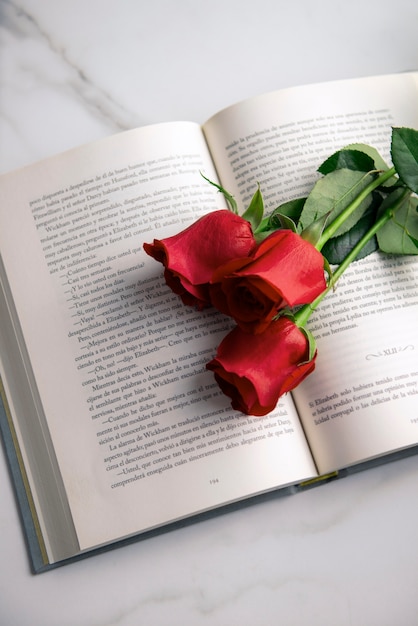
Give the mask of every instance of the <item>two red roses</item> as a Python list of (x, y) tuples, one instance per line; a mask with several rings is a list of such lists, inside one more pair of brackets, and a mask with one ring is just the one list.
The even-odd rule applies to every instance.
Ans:
[(280, 396), (294, 388), (314, 369), (316, 356), (310, 357), (309, 342), (304, 332), (287, 316), (277, 317), (278, 313), (286, 308), (311, 302), (326, 289), (323, 257), (313, 245), (291, 230), (277, 230), (257, 245), (249, 222), (228, 210), (220, 210), (206, 215), (177, 235), (144, 245), (145, 251), (165, 266), (165, 281), (186, 305), (195, 305), (199, 309), (212, 305), (235, 320), (237, 326), (223, 339), (213, 360), (207, 364), (223, 392), (232, 399), (232, 407), (247, 414), (264, 415), (275, 407)]

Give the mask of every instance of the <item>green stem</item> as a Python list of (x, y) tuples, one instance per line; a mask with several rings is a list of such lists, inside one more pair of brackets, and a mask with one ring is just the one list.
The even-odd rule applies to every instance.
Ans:
[(396, 174), (396, 169), (392, 167), (370, 182), (346, 208), (335, 218), (327, 228), (325, 228), (318, 242), (315, 247), (320, 251), (325, 244), (336, 232), (345, 221), (358, 207), (367, 197), (375, 189)]
[(389, 221), (404, 202), (406, 197), (410, 195), (410, 190), (405, 188), (402, 194), (395, 203), (386, 209), (379, 217), (371, 228), (358, 242), (337, 268), (333, 274), (332, 279), (326, 289), (311, 303), (305, 305), (294, 315), (294, 321), (298, 327), (303, 327), (306, 323), (313, 312), (331, 289), (333, 289), (336, 282), (348, 267), (356, 258), (362, 249), (366, 244), (377, 232), (383, 225)]

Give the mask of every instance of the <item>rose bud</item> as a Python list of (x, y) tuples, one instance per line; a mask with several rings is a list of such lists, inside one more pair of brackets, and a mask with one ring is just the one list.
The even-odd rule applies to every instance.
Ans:
[(266, 237), (247, 259), (234, 260), (217, 269), (212, 277), (210, 293), (212, 304), (222, 312), (232, 317), (240, 327), (248, 332), (258, 333), (264, 330), (281, 309), (311, 302), (327, 288), (324, 271), (324, 260), (320, 252), (310, 243), (297, 234), (289, 230), (279, 230)]
[(144, 243), (143, 247), (147, 254), (163, 264), (165, 268), (165, 279), (170, 288), (181, 297), (184, 303), (190, 305), (195, 305), (200, 309), (210, 304), (208, 289), (209, 280), (217, 267), (236, 257), (246, 257), (256, 246), (250, 223), (246, 220), (228, 210), (218, 210), (204, 216), (182, 231), (174, 236), (159, 240), (154, 239), (152, 244)]
[(306, 334), (287, 317), (282, 317), (270, 324), (262, 334), (250, 334), (236, 327), (225, 337), (219, 346), (216, 357), (207, 364), (206, 368), (214, 372), (215, 378), (223, 393), (232, 399), (232, 408), (249, 415), (262, 416), (272, 411), (283, 394), (293, 389), (315, 369), (316, 351), (310, 359), (310, 345)]

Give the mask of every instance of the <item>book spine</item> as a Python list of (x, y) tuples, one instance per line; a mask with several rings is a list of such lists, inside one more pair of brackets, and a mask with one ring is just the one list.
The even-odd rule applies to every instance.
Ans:
[(37, 573), (49, 567), (49, 561), (30, 487), (20, 447), (14, 426), (3, 383), (0, 376), (0, 430), (2, 437), (6, 456), (14, 487), (16, 497), (18, 501), (21, 518), (30, 556), (32, 572)]

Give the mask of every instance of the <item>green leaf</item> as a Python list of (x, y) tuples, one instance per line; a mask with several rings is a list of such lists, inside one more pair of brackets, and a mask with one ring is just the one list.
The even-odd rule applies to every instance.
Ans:
[[(331, 239), (326, 243), (322, 249), (322, 253), (331, 265), (339, 265), (344, 259), (353, 249), (357, 243), (370, 229), (374, 225), (376, 213), (374, 208), (367, 211), (359, 221), (347, 232)], [(378, 249), (376, 237), (373, 237), (362, 249), (362, 251), (357, 255), (356, 260), (364, 257)]]
[[(374, 169), (382, 171), (387, 171), (389, 167), (380, 154), (377, 149), (373, 147), (366, 144), (357, 143), (353, 143), (345, 147), (346, 150), (358, 150), (363, 152), (369, 156), (374, 162)], [(390, 187), (394, 185), (398, 180), (396, 177), (392, 177), (382, 185), (385, 187)]]
[(343, 150), (353, 150), (360, 151), (366, 154), (373, 160), (374, 164), (374, 168), (380, 170), (385, 170), (390, 169), (376, 148), (373, 147), (366, 144), (358, 143), (354, 143), (346, 146)]
[[(414, 196), (408, 195), (400, 208), (397, 210), (392, 219), (379, 229), (377, 235), (377, 239), (380, 249), (386, 253), (399, 254), (409, 254), (414, 255), (418, 254), (418, 250), (413, 240), (418, 238), (418, 221), (417, 216), (418, 198)], [(385, 210), (397, 201), (401, 197), (404, 190), (401, 188), (394, 191), (385, 199), (381, 206), (381, 211)]]
[(347, 169), (364, 172), (368, 172), (375, 169), (375, 164), (373, 158), (364, 152), (356, 149), (343, 149), (333, 154), (318, 168), (318, 172), (324, 175), (336, 170), (345, 168)]
[(220, 185), (212, 181), (201, 173), (200, 171), (201, 176), (209, 183), (213, 186), (217, 188), (219, 192), (223, 194), (228, 204), (230, 209), (233, 213), (238, 214), (238, 210), (236, 201), (234, 197)]
[[(316, 182), (306, 201), (301, 215), (299, 229), (304, 230), (313, 222), (325, 214), (329, 213), (329, 224), (358, 196), (358, 195), (373, 179), (373, 175), (347, 169), (339, 169), (328, 174)], [(367, 197), (352, 214), (351, 216), (346, 219), (335, 235), (339, 235), (351, 229), (354, 224), (359, 220), (365, 211), (370, 206), (371, 200), (371, 194)]]
[(413, 237), (408, 233), (409, 238), (414, 244), (418, 249), (418, 239), (417, 239)]
[(393, 128), (392, 132), (391, 155), (393, 163), (401, 180), (404, 182), (407, 187), (418, 194), (418, 131), (408, 128)]
[(242, 217), (248, 221), (251, 225), (254, 233), (260, 224), (262, 220), (264, 212), (264, 203), (262, 195), (259, 186), (251, 201), (249, 206), (243, 214)]

